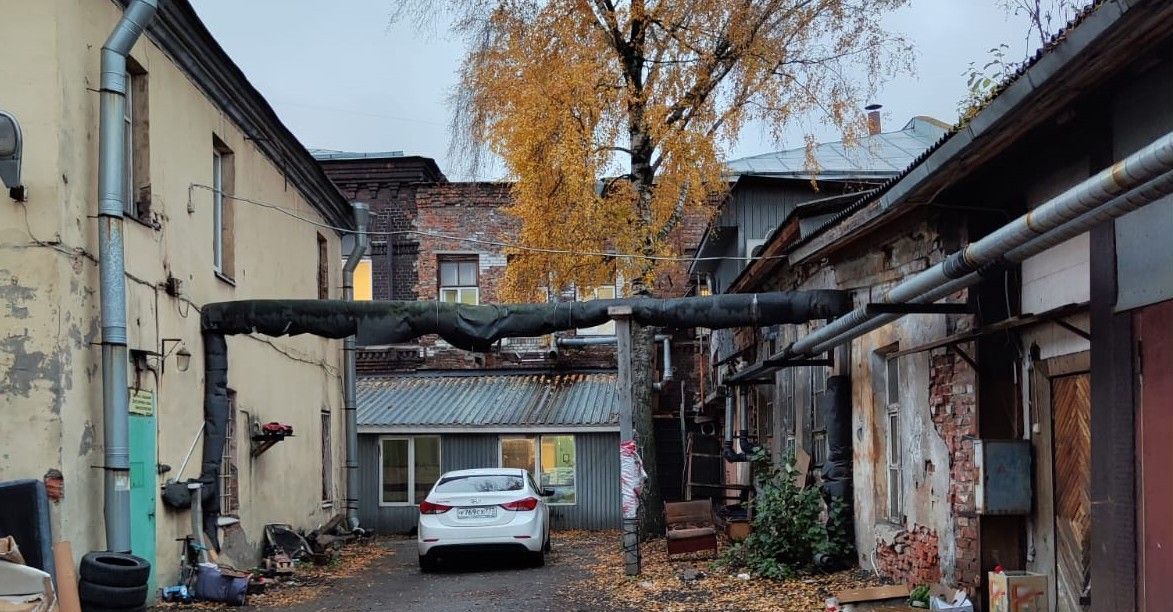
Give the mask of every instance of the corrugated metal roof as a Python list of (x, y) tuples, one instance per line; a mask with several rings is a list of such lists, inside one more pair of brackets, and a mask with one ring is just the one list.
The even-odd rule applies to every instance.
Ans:
[[(886, 179), (903, 170), (929, 147), (946, 133), (950, 126), (936, 120), (924, 117), (915, 117), (901, 130), (862, 137), (854, 146), (848, 146), (842, 141), (820, 143), (814, 147), (814, 158), (818, 165), (818, 178), (825, 180), (846, 179)], [(801, 147), (732, 160), (725, 163), (730, 172), (737, 175), (744, 174), (806, 178), (810, 177), (806, 147)]]
[(619, 402), (615, 373), (524, 373), (520, 374), (472, 372), (420, 374), (359, 379), (357, 386), (357, 421), (360, 427), (381, 428), (436, 428), (515, 427), (519, 429), (556, 426), (597, 428), (618, 426)]

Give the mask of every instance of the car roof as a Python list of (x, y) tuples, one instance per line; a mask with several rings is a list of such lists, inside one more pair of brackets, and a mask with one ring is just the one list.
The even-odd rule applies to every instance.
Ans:
[(446, 478), (466, 476), (495, 475), (504, 475), (519, 476), (523, 477), (527, 474), (526, 470), (517, 468), (479, 468), (475, 469), (469, 469), (449, 471), (442, 474), (441, 479)]

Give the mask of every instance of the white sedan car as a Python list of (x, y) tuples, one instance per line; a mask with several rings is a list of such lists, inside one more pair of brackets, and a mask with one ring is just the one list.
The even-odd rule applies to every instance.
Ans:
[(522, 469), (495, 468), (452, 471), (443, 474), (419, 506), (418, 539), (419, 564), (422, 572), (433, 572), (441, 558), (452, 559), (483, 552), (511, 552), (524, 553), (533, 566), (543, 565), (550, 543), (548, 506), (544, 498), (553, 493), (538, 487), (528, 472)]

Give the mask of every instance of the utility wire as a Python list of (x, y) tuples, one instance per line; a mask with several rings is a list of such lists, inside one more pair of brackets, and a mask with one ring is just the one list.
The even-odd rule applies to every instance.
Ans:
[[(744, 262), (761, 259), (786, 259), (785, 255), (751, 257), (721, 256), (694, 257), (664, 256), (596, 251), (584, 251), (530, 246), (507, 242), (473, 238), (422, 230), (397, 230), (393, 231), (366, 231), (367, 236), (383, 236), (418, 235), (496, 247), (509, 248), (525, 251), (561, 255), (588, 256), (621, 259), (643, 259), (657, 261), (681, 262), (704, 261), (733, 261)], [(220, 194), (224, 198), (240, 201), (276, 211), (314, 226), (347, 234), (357, 234), (357, 231), (321, 222), (302, 216), (295, 211), (276, 204), (229, 194), (206, 185), (193, 183), (189, 187), (189, 209), (193, 206), (191, 195), (193, 189), (197, 188)]]

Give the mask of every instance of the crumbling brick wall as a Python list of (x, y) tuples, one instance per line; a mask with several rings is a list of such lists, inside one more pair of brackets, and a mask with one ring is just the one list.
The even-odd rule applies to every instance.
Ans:
[(979, 543), (978, 520), (975, 509), (974, 491), (975, 487), (974, 449), (971, 439), (977, 436), (977, 399), (975, 387), (976, 375), (972, 367), (952, 350), (942, 348), (931, 352), (930, 412), (935, 426), (948, 448), (950, 459), (950, 487), (948, 500), (954, 527), (955, 555), (953, 579), (956, 584), (975, 592), (980, 582)]
[(936, 531), (922, 525), (916, 525), (911, 529), (898, 532), (893, 538), (893, 542), (878, 542), (875, 553), (875, 558), (878, 571), (883, 575), (896, 581), (914, 585), (933, 584), (941, 581), (939, 542)]

